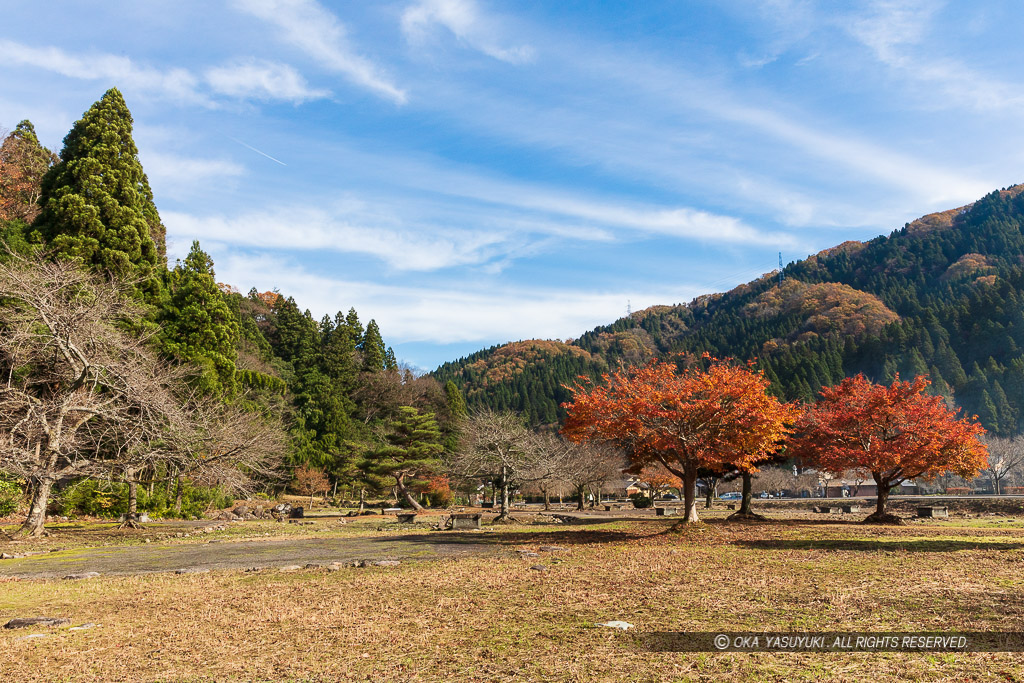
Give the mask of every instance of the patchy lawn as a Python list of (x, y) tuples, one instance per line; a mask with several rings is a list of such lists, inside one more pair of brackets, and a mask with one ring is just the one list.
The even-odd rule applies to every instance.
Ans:
[[(247, 572), (225, 570), (202, 574), (104, 577), (80, 581), (29, 580), (0, 582), (0, 622), (16, 616), (58, 616), (99, 625), (79, 632), (65, 628), (0, 631), (4, 674), (12, 680), (552, 680), (667, 681), (713, 678), (736, 680), (1024, 680), (1020, 653), (933, 654), (909, 653), (655, 653), (643, 651), (630, 634), (595, 626), (598, 621), (626, 620), (641, 631), (788, 630), (871, 631), (1024, 630), (1024, 530), (943, 524), (885, 528), (821, 521), (735, 525), (715, 521), (679, 532), (669, 531), (671, 521), (653, 520), (578, 525), (514, 526), (471, 535), (495, 550), (453, 559), (419, 560), (389, 567)], [(541, 545), (560, 545), (567, 551), (520, 558), (514, 549), (538, 550)], [(358, 536), (398, 533), (369, 526), (328, 532)], [(21, 639), (29, 633), (48, 633), (46, 638)]]

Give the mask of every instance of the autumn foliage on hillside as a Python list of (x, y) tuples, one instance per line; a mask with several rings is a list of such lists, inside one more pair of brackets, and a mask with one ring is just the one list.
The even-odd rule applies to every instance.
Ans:
[(842, 336), (861, 337), (867, 334), (877, 335), (884, 326), (899, 319), (878, 297), (839, 283), (825, 283), (809, 284), (795, 280), (787, 280), (781, 286), (767, 290), (745, 309), (748, 316), (756, 318), (796, 314), (804, 318), (801, 326), (794, 332), (794, 336), (810, 332), (822, 336)]
[(684, 522), (696, 522), (696, 481), (699, 469), (753, 469), (756, 463), (768, 458), (791, 429), (800, 412), (796, 406), (783, 403), (768, 394), (768, 380), (760, 373), (748, 367), (708, 358), (700, 360), (689, 357), (681, 359), (682, 369), (675, 363), (653, 362), (645, 366), (603, 375), (600, 386), (585, 382), (572, 388), (573, 401), (565, 406), (568, 412), (563, 432), (572, 441), (611, 443), (626, 452), (630, 460), (630, 471), (638, 473), (651, 466), (661, 466), (682, 480), (685, 506)]
[(981, 254), (974, 253), (970, 253), (962, 256), (950, 265), (941, 277), (943, 281), (974, 275), (984, 275), (994, 270), (989, 258)]
[(523, 372), (526, 367), (533, 365), (542, 360), (567, 354), (590, 360), (590, 354), (578, 347), (555, 340), (526, 340), (506, 344), (497, 348), (488, 358), (476, 361), (467, 367), (478, 373), (483, 387), (511, 379)]

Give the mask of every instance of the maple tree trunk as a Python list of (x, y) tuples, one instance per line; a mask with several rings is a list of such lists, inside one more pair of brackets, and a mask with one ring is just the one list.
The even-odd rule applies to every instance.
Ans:
[(548, 512), (551, 508), (550, 503), (550, 495), (547, 489), (544, 489), (544, 510)]
[(45, 530), (46, 510), (53, 480), (45, 477), (37, 479), (29, 514), (21, 528), (22, 532), (33, 537), (42, 536)]
[(741, 505), (738, 513), (742, 515), (751, 515), (752, 491), (752, 474), (749, 472), (742, 472), (742, 494)]
[(692, 523), (696, 523), (700, 521), (697, 511), (697, 497), (696, 492), (697, 470), (696, 466), (688, 466), (684, 469), (683, 488), (683, 492), (685, 513), (682, 522), (687, 524)]
[(881, 517), (885, 515), (888, 500), (890, 492), (888, 486), (876, 485), (877, 491), (876, 511), (875, 515)]
[(577, 511), (584, 511), (585, 501), (585, 490), (583, 486), (579, 486), (577, 489), (578, 496), (577, 505)]

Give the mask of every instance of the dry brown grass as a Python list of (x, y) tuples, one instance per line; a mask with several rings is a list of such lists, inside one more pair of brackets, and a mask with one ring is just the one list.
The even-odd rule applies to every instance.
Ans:
[[(765, 680), (1022, 680), (1024, 669), (1018, 653), (938, 654), (832, 654), (654, 653), (642, 651), (629, 635), (594, 626), (595, 622), (622, 618), (642, 631), (781, 630), (1024, 630), (1024, 530), (917, 526), (887, 529), (828, 524), (708, 525), (666, 534), (667, 524), (652, 521), (630, 525), (627, 533), (605, 535), (560, 528), (556, 535), (569, 552), (522, 560), (511, 553), (407, 564), (397, 567), (322, 571), (156, 575), (72, 581), (21, 581), (0, 583), (0, 619), (48, 614), (101, 625), (88, 631), (53, 630), (48, 638), (19, 640), (26, 632), (0, 631), (0, 670), (5, 680), (457, 680), (675, 681), (696, 679)], [(513, 547), (533, 548), (553, 541), (553, 535), (522, 527), (495, 532)], [(549, 568), (544, 574), (529, 569), (540, 562)]]

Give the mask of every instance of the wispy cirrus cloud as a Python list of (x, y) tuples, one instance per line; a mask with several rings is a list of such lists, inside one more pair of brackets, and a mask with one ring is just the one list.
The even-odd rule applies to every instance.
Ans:
[(99, 80), (117, 84), (122, 88), (157, 94), (188, 103), (204, 103), (209, 101), (199, 91), (199, 79), (187, 69), (178, 68), (160, 69), (139, 65), (127, 57), (98, 53), (76, 55), (55, 47), (35, 47), (8, 40), (0, 40), (0, 59), (8, 68), (12, 65), (28, 66), (46, 70), (70, 78), (85, 80)]
[(516, 64), (532, 61), (535, 49), (530, 45), (508, 46), (502, 45), (498, 23), (493, 17), (484, 14), (475, 0), (420, 0), (403, 11), (401, 23), (403, 33), (410, 42), (422, 42), (437, 27), (447, 29), (463, 44), (501, 61)]
[(235, 7), (278, 28), (283, 41), (290, 44), (308, 55), (330, 71), (344, 75), (350, 81), (398, 104), (407, 103), (407, 93), (392, 82), (378, 65), (355, 51), (350, 43), (346, 26), (333, 14), (314, 0), (234, 0)]
[(522, 320), (529, 320), (529, 336), (533, 338), (567, 338), (622, 315), (627, 299), (638, 309), (653, 304), (689, 300), (701, 293), (701, 288), (681, 283), (666, 283), (660, 287), (641, 290), (592, 291), (508, 285), (491, 281), (453, 283), (418, 287), (385, 285), (379, 283), (330, 277), (315, 273), (287, 259), (267, 254), (252, 255), (229, 253), (220, 257), (214, 252), (218, 280), (230, 283), (245, 292), (253, 286), (262, 291), (276, 287), (294, 297), (318, 317), (352, 306), (362, 313), (370, 312), (390, 343), (421, 341), (439, 343), (505, 341), (523, 338)]
[(34, 47), (7, 40), (0, 40), (0, 58), (6, 63), (43, 69), (72, 79), (109, 82), (126, 91), (143, 93), (182, 103), (215, 106), (217, 96), (236, 98), (300, 102), (326, 97), (329, 92), (310, 88), (303, 77), (290, 65), (261, 60), (245, 59), (205, 69), (200, 76), (188, 69), (175, 67), (160, 69), (140, 64), (127, 57), (98, 53), (73, 54), (56, 47)]
[(250, 59), (210, 68), (204, 72), (204, 80), (214, 92), (232, 97), (247, 99), (279, 100), (297, 102), (328, 97), (329, 91), (310, 88), (303, 76), (291, 66), (279, 63)]
[(946, 50), (930, 50), (929, 38), (935, 17), (943, 7), (944, 3), (931, 0), (874, 0), (860, 13), (842, 19), (840, 24), (848, 33), (871, 51), (878, 60), (907, 80), (924, 84), (937, 89), (942, 99), (971, 109), (996, 111), (1019, 110), (1024, 103), (1024, 85), (1000, 80), (949, 56)]
[(177, 199), (187, 198), (195, 189), (206, 186), (211, 182), (223, 184), (228, 180), (242, 176), (245, 172), (244, 167), (230, 160), (188, 157), (165, 152), (140, 150), (140, 157), (155, 194), (162, 198), (167, 197)]

